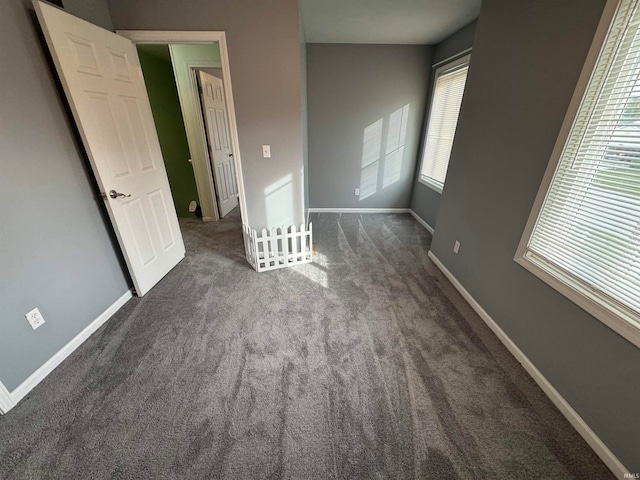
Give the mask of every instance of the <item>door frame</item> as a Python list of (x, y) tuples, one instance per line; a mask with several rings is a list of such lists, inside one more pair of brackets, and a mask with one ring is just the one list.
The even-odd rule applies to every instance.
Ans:
[[(135, 44), (210, 44), (217, 43), (219, 46), (225, 98), (229, 120), (231, 139), (233, 150), (233, 157), (235, 165), (241, 217), (243, 224), (249, 224), (241, 161), (241, 157), (232, 87), (228, 54), (226, 40), (226, 35), (224, 31), (159, 31), (137, 30), (116, 30), (116, 33), (130, 40)], [(215, 196), (215, 188), (213, 184), (213, 174), (210, 162), (206, 161), (209, 174), (209, 180), (211, 187), (210, 193), (216, 211), (208, 213), (217, 217), (217, 200)]]
[[(202, 221), (214, 221), (220, 218), (216, 197), (215, 182), (212, 177), (213, 171), (210, 167), (210, 162), (205, 133), (205, 128), (202, 118), (198, 89), (194, 74), (194, 69), (213, 67), (212, 63), (198, 59), (188, 58), (177, 61), (172, 46), (189, 45), (172, 43), (168, 46), (170, 53), (171, 62), (186, 134), (197, 189), (199, 204), (202, 209)], [(220, 66), (219, 60), (215, 66)]]

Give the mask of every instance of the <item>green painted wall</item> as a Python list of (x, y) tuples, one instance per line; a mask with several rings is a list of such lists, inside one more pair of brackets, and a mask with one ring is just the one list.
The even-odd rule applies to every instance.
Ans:
[(196, 186), (192, 165), (188, 160), (191, 156), (189, 150), (171, 62), (168, 45), (139, 45), (138, 51), (155, 123), (171, 189), (178, 216), (183, 217), (190, 217), (194, 216), (188, 210), (189, 203), (193, 200), (199, 201)]

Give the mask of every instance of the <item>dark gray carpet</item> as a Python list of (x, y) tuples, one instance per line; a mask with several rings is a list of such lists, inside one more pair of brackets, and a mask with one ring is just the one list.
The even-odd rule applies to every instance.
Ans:
[(182, 222), (188, 257), (143, 299), (133, 299), (0, 422), (0, 478), (159, 479), (606, 479), (612, 475), (516, 362), (427, 259), (430, 235), (406, 215), (312, 214), (318, 253), (315, 264), (267, 273), (254, 273), (245, 262), (238, 216), (215, 223)]

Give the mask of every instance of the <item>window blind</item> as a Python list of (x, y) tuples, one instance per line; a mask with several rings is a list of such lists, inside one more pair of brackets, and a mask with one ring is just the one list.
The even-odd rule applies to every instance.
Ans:
[(426, 141), (421, 172), (424, 177), (442, 188), (446, 175), (465, 86), (468, 69), (468, 62), (437, 74), (427, 129)]
[(524, 257), (569, 284), (574, 283), (602, 307), (640, 327), (640, 15), (637, 0), (621, 0), (595, 66), (528, 243)]

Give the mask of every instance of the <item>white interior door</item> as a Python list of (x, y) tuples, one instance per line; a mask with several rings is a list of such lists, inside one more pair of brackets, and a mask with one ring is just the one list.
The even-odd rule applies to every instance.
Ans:
[(142, 296), (151, 288), (184, 257), (185, 250), (136, 50), (131, 41), (73, 16), (53, 6), (34, 0), (34, 6), (101, 191), (106, 193), (105, 202), (138, 295)]
[(213, 163), (214, 179), (219, 206), (220, 216), (224, 218), (238, 203), (238, 194), (235, 167), (231, 150), (229, 127), (222, 80), (200, 70), (198, 73), (201, 90), (201, 96), (211, 158)]

